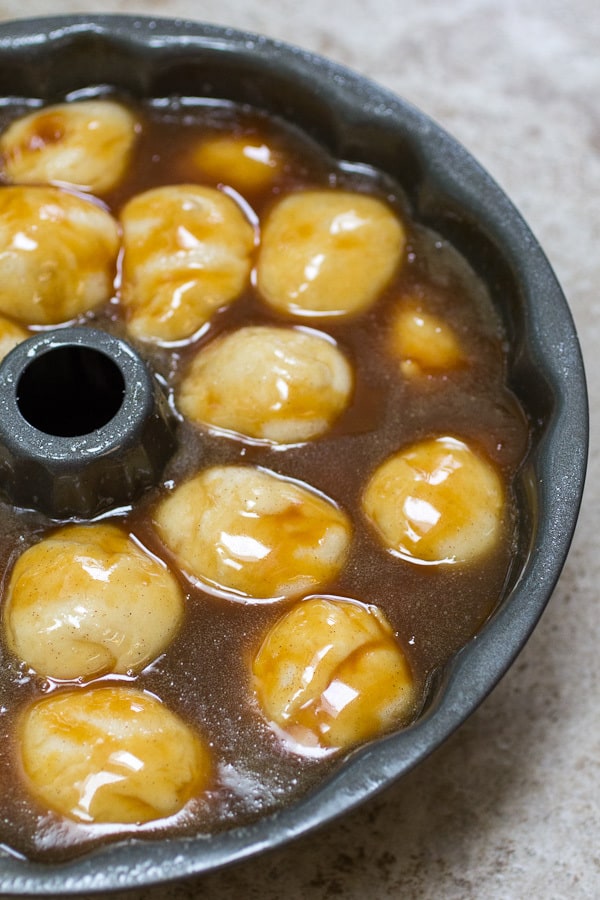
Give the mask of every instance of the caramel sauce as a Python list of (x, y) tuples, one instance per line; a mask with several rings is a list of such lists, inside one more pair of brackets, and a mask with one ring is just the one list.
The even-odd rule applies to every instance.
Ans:
[[(172, 101), (146, 104), (139, 112), (144, 125), (124, 180), (100, 199), (115, 216), (136, 193), (161, 185), (195, 183), (216, 187), (223, 186), (212, 165), (201, 172), (193, 151), (205, 137), (246, 139), (254, 146), (267, 146), (280, 162), (266, 186), (259, 180), (240, 201), (254, 223), (261, 221), (277, 199), (297, 189), (334, 187), (370, 193), (385, 199), (400, 215), (408, 232), (402, 267), (371, 308), (352, 317), (301, 322), (331, 334), (354, 368), (355, 388), (351, 402), (324, 437), (285, 450), (209, 432), (180, 419), (177, 450), (164, 475), (165, 486), (176, 485), (209, 465), (253, 464), (306, 483), (333, 500), (352, 520), (353, 535), (345, 567), (327, 586), (325, 593), (379, 606), (391, 624), (411, 668), (422, 706), (433, 674), (475, 634), (501, 600), (515, 544), (519, 519), (511, 485), (530, 441), (527, 419), (505, 381), (504, 336), (486, 288), (452, 247), (411, 219), (399, 187), (388, 177), (361, 167), (342, 165), (292, 127), (252, 110)], [(236, 603), (202, 590), (187, 579), (152, 527), (152, 513), (164, 492), (163, 484), (147, 494), (135, 508), (114, 515), (147, 549), (168, 563), (187, 596), (184, 626), (166, 651), (137, 676), (106, 676), (95, 683), (131, 682), (137, 689), (150, 691), (201, 733), (211, 748), (216, 774), (213, 789), (177, 816), (137, 826), (96, 826), (70, 822), (48, 811), (28, 794), (19, 770), (15, 721), (31, 701), (61, 689), (61, 684), (32, 674), (1, 642), (0, 775), (3, 797), (0, 842), (12, 852), (40, 861), (58, 861), (76, 856), (104, 841), (213, 833), (255, 820), (299, 799), (344, 760), (342, 756), (316, 758), (291, 752), (261, 715), (252, 694), (251, 664), (268, 630), (295, 601), (270, 604)], [(448, 433), (477, 448), (498, 467), (509, 502), (501, 535), (494, 552), (467, 566), (419, 566), (393, 556), (384, 549), (361, 513), (360, 501), (367, 479), (381, 462), (406, 444)], [(469, 362), (457, 370), (406, 380), (390, 350), (390, 332), (400, 297), (417, 296), (430, 313), (451, 324)], [(166, 383), (172, 397), (193, 354), (209, 340), (245, 325), (291, 323), (261, 300), (252, 282), (193, 339), (171, 348), (132, 342)], [(16, 557), (56, 526), (38, 513), (1, 506), (0, 562), (4, 589)], [(116, 296), (84, 320), (127, 337), (126, 323)], [(1, 109), (2, 128), (24, 111), (17, 105)], [(238, 199), (239, 190), (225, 186)]]
[(59, 143), (63, 138), (65, 134), (65, 126), (64, 117), (58, 113), (47, 113), (38, 119), (35, 126), (26, 137), (24, 144), (26, 151), (38, 151), (51, 144)]

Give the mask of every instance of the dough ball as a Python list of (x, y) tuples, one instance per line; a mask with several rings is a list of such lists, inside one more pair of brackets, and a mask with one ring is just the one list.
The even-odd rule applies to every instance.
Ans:
[(176, 635), (183, 617), (183, 595), (177, 581), (164, 565), (139, 547), (120, 527), (108, 524), (70, 525), (56, 531), (28, 549), (19, 557), (11, 573), (4, 603), (4, 623), (9, 648), (39, 674), (58, 679), (86, 679), (103, 674), (139, 671), (163, 652)]
[(504, 490), (499, 474), (493, 465), (463, 442), (452, 437), (444, 436), (414, 444), (390, 457), (373, 474), (364, 492), (362, 503), (364, 511), (386, 548), (401, 557), (414, 562), (429, 563), (449, 563), (468, 562), (490, 551), (496, 543), (501, 533), (504, 513)]
[(49, 183), (67, 184), (92, 193), (103, 193), (116, 186), (125, 173), (139, 127), (138, 120), (125, 108), (116, 102), (107, 100), (88, 100), (54, 105), (29, 114), (12, 123), (0, 138), (0, 153), (2, 171), (9, 181), (18, 184)]
[(0, 316), (0, 362), (18, 344), (30, 336), (28, 332), (23, 328), (5, 317)]
[(20, 749), (23, 769), (30, 790), (39, 803), (58, 814), (86, 824), (97, 823), (138, 824), (175, 815), (194, 797), (207, 789), (211, 776), (211, 761), (207, 747), (191, 728), (153, 696), (127, 686), (103, 686), (54, 693), (28, 707), (20, 720)]
[(283, 159), (281, 154), (257, 137), (225, 135), (204, 139), (193, 151), (192, 156), (193, 162), (201, 174), (221, 183), (232, 186), (243, 194), (267, 188), (283, 169)]
[(190, 338), (210, 319), (214, 312), (230, 303), (240, 295), (248, 283), (254, 240), (254, 229), (233, 200), (221, 191), (195, 185), (179, 185), (155, 188), (133, 198), (124, 208), (121, 215), (124, 246), (122, 299), (127, 310), (129, 330), (137, 339), (160, 342), (172, 342)]
[(400, 305), (393, 319), (390, 336), (392, 353), (399, 361), (402, 373), (409, 378), (440, 374), (456, 369), (464, 365), (466, 360), (459, 341), (452, 327), (440, 317), (424, 311), (418, 303), (411, 302)]
[(119, 242), (118, 226), (109, 214), (95, 203), (54, 187), (2, 187), (0, 191), (0, 313), (15, 317), (26, 324), (49, 325), (67, 322), (106, 301), (112, 296)]
[(255, 657), (252, 668), (256, 695), (264, 715), (301, 749), (342, 749), (374, 737), (395, 726), (406, 723), (415, 710), (415, 693), (412, 674), (404, 654), (382, 612), (375, 607), (324, 597), (316, 597), (299, 602), (272, 627)]
[(399, 266), (405, 243), (404, 227), (392, 210), (381, 201), (371, 196), (343, 191), (325, 190), (300, 192), (287, 196), (274, 207), (264, 225), (257, 269), (259, 291), (268, 304), (277, 310), (299, 316), (339, 316), (357, 313), (368, 308), (377, 298)]
[(263, 469), (233, 465), (207, 469), (174, 490), (155, 510), (154, 523), (162, 540), (175, 555), (182, 569), (208, 589), (231, 599), (272, 601), (302, 595), (320, 587), (335, 577), (345, 561), (351, 534), (350, 521), (338, 507), (312, 489)]
[(179, 389), (178, 406), (182, 413), (195, 422), (216, 427), (248, 437), (282, 443), (291, 443), (309, 440), (324, 433), (347, 405), (353, 386), (352, 371), (346, 359), (332, 341), (319, 333), (265, 326), (249, 326), (218, 339), (201, 350), (194, 359)]

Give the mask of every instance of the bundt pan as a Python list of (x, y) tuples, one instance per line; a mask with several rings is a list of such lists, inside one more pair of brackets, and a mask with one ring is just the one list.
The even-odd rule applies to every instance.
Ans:
[[(519, 480), (520, 532), (518, 549), (501, 603), (474, 640), (457, 653), (432, 685), (425, 709), (413, 726), (374, 741), (348, 754), (334, 772), (299, 801), (251, 824), (214, 834), (168, 839), (130, 839), (108, 844), (61, 864), (34, 862), (0, 851), (0, 892), (7, 894), (63, 896), (152, 885), (203, 873), (279, 846), (343, 814), (402, 776), (443, 742), (477, 707), (515, 659), (548, 602), (566, 557), (576, 521), (583, 485), (587, 452), (587, 402), (583, 367), (573, 323), (563, 294), (539, 245), (509, 200), (466, 151), (421, 112), (367, 80), (313, 54), (251, 34), (184, 21), (98, 15), (25, 20), (0, 24), (0, 90), (2, 97), (33, 97), (49, 103), (99, 85), (109, 85), (135, 99), (185, 96), (237, 101), (291, 122), (338, 159), (375, 167), (402, 185), (414, 219), (452, 243), (485, 282), (505, 328), (508, 344), (508, 383), (530, 419), (531, 446)], [(132, 495), (159, 476), (174, 440), (171, 416), (158, 386), (135, 353), (114, 337), (75, 327), (55, 337), (42, 333), (13, 353), (2, 373), (1, 476), (14, 487), (15, 505), (36, 506), (58, 518), (97, 516), (105, 507), (103, 491), (128, 501), (107, 454), (115, 454), (127, 471)], [(20, 413), (40, 432), (53, 432), (45, 423), (52, 401), (43, 396), (46, 375), (56, 360), (70, 364), (82, 355), (91, 368), (89, 384), (105, 377), (110, 381), (108, 406), (90, 426), (100, 438), (91, 466), (82, 470), (68, 427), (56, 426), (47, 446), (30, 443)], [(150, 448), (136, 469), (131, 477), (130, 447)], [(25, 379), (26, 408), (15, 409), (15, 383)]]

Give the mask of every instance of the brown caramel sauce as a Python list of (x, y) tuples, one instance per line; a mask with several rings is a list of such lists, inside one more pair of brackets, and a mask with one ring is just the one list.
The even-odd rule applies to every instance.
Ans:
[[(288, 160), (269, 189), (245, 194), (249, 215), (259, 221), (276, 198), (296, 188), (335, 186), (383, 195), (400, 213), (409, 231), (403, 269), (369, 311), (349, 319), (304, 319), (292, 322), (325, 331), (335, 339), (354, 367), (356, 386), (351, 405), (324, 437), (301, 446), (278, 449), (211, 434), (181, 420), (178, 429), (179, 449), (165, 472), (165, 484), (177, 483), (207, 465), (229, 463), (256, 464), (307, 483), (336, 501), (353, 519), (354, 535), (347, 567), (323, 592), (379, 605), (388, 617), (407, 655), (423, 701), (432, 675), (477, 632), (501, 599), (510, 564), (518, 522), (513, 500), (496, 553), (474, 564), (462, 566), (421, 566), (396, 559), (382, 548), (361, 515), (359, 499), (367, 478), (377, 465), (403, 445), (429, 436), (450, 434), (479, 447), (496, 463), (512, 498), (511, 484), (528, 447), (528, 422), (505, 382), (504, 336), (486, 288), (452, 247), (410, 220), (399, 187), (389, 179), (362, 167), (339, 165), (319, 147), (290, 126), (247, 109), (171, 101), (145, 105), (140, 111), (144, 126), (127, 175), (120, 187), (100, 199), (116, 215), (130, 197), (153, 186), (190, 182), (216, 184), (200, 178), (188, 148), (204, 134), (235, 134), (260, 139)], [(98, 843), (130, 835), (150, 837), (215, 832), (254, 820), (298, 799), (343, 761), (339, 758), (306, 759), (288, 752), (261, 717), (250, 695), (249, 661), (269, 627), (291, 604), (244, 604), (213, 597), (185, 581), (149, 525), (149, 513), (165, 488), (161, 485), (119, 518), (151, 551), (172, 565), (188, 597), (186, 622), (168, 651), (131, 682), (153, 693), (202, 732), (210, 744), (218, 773), (212, 791), (173, 819), (136, 828), (74, 825), (39, 809), (29, 797), (18, 773), (15, 720), (19, 710), (36, 698), (60, 687), (28, 671), (2, 647), (0, 725), (0, 778), (3, 794), (0, 842), (12, 852), (40, 860), (55, 861), (76, 856)], [(403, 294), (417, 295), (431, 312), (452, 323), (469, 361), (457, 371), (412, 382), (402, 377), (397, 360), (388, 355), (388, 331), (394, 306)], [(243, 295), (215, 318), (197, 340), (172, 348), (137, 347), (173, 392), (192, 353), (219, 334), (249, 324), (291, 322), (263, 305), (250, 284)], [(15, 557), (55, 525), (36, 513), (0, 506), (0, 565), (5, 581)], [(123, 335), (127, 334), (115, 299), (85, 321)], [(0, 109), (0, 127), (4, 127), (26, 109), (17, 105)]]

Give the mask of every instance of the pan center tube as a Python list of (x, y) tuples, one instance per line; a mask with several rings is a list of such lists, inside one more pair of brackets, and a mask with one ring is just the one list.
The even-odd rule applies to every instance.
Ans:
[(0, 364), (0, 492), (7, 501), (22, 508), (33, 508), (55, 519), (86, 519), (130, 504), (151, 486), (159, 483), (166, 463), (175, 450), (174, 420), (162, 387), (133, 348), (121, 339), (94, 328), (70, 327), (36, 335), (18, 345)]

